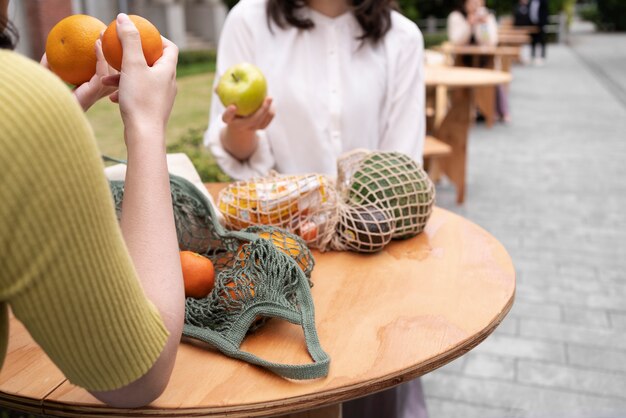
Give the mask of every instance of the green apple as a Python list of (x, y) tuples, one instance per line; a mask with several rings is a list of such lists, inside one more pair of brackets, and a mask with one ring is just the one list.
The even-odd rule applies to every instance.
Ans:
[(248, 63), (241, 63), (231, 67), (222, 75), (216, 88), (216, 92), (224, 106), (236, 105), (237, 110), (236, 114), (239, 116), (247, 116), (258, 110), (262, 105), (267, 93), (267, 85), (266, 80), (260, 69), (253, 65)]

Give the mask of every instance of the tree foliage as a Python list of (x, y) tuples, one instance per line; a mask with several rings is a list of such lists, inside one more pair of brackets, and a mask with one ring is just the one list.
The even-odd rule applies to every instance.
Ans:
[(597, 9), (601, 22), (611, 29), (622, 31), (626, 30), (626, 0), (597, 0)]
[[(441, 18), (445, 17), (460, 4), (460, 0), (397, 0), (401, 9), (408, 17), (413, 18), (415, 14), (420, 18), (424, 18), (431, 16)], [(518, 0), (486, 0), (487, 7), (495, 11), (497, 15), (504, 15), (511, 14)], [(557, 14), (561, 11), (567, 8), (568, 4), (573, 4), (575, 0), (549, 0), (549, 14)], [(626, 3), (622, 0), (607, 0), (616, 3)]]

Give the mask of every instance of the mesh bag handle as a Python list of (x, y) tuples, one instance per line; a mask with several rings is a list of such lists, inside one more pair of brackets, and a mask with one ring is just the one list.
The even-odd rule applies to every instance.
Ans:
[[(236, 358), (267, 369), (276, 374), (288, 379), (302, 380), (319, 378), (327, 376), (329, 370), (330, 358), (321, 347), (315, 326), (313, 304), (306, 281), (300, 281), (298, 289), (301, 311), (300, 315), (279, 305), (266, 306), (261, 309), (253, 308), (245, 312), (239, 325), (231, 330), (232, 339), (227, 339), (221, 334), (209, 328), (204, 328), (189, 324), (185, 324), (183, 332), (185, 336), (197, 339), (207, 343), (229, 357)], [(253, 354), (241, 350), (240, 346), (251, 324), (260, 313), (285, 320), (291, 323), (302, 326), (304, 333), (307, 349), (314, 363), (298, 365), (284, 364), (267, 361)]]

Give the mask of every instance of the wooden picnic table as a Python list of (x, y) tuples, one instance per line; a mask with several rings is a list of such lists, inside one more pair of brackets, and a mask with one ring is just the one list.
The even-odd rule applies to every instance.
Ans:
[[(485, 230), (457, 215), (436, 207), (424, 232), (413, 239), (392, 242), (380, 253), (367, 255), (345, 252), (314, 253), (316, 265), (312, 276), (317, 328), (321, 343), (332, 359), (328, 378), (297, 382), (284, 379), (262, 369), (224, 356), (199, 344), (181, 344), (171, 379), (163, 395), (149, 406), (130, 410), (111, 408), (99, 402), (84, 390), (69, 383), (15, 318), (11, 317), (8, 355), (0, 375), (0, 405), (26, 412), (62, 417), (99, 417), (114, 416), (135, 417), (194, 416), (217, 417), (272, 416), (289, 413), (289, 417), (339, 417), (341, 402), (386, 389), (429, 372), (466, 353), (486, 338), (500, 323), (512, 306), (515, 290), (515, 272), (510, 258), (503, 246)], [(309, 362), (301, 329), (283, 321), (271, 320), (260, 330), (247, 337), (242, 348), (268, 359), (291, 364)], [(207, 186), (214, 195), (224, 184)]]
[[(478, 94), (482, 88), (509, 83), (512, 78), (511, 74), (500, 71), (462, 67), (433, 67), (425, 66), (425, 82), (428, 92), (435, 95), (435, 120), (433, 131), (435, 137), (451, 146), (452, 150), (451, 154), (439, 162), (441, 169), (456, 187), (458, 204), (464, 203), (465, 196), (467, 149), (468, 134), (473, 120), (471, 116), (472, 110), (478, 99), (483, 100), (483, 106), (494, 108), (495, 95), (484, 94), (480, 96)], [(451, 91), (449, 110), (447, 98), (449, 90)]]
[[(520, 59), (520, 46), (492, 46), (470, 45), (454, 45), (447, 43), (441, 46), (442, 51), (450, 56), (455, 65), (460, 67), (483, 68), (495, 70), (498, 69), (502, 71), (509, 72), (513, 61)], [(495, 85), (486, 86), (476, 91), (476, 105), (482, 115), (484, 116), (486, 125), (491, 128), (496, 123), (496, 118), (495, 95), (496, 97)], [(471, 57), (471, 63), (468, 65), (464, 57)]]

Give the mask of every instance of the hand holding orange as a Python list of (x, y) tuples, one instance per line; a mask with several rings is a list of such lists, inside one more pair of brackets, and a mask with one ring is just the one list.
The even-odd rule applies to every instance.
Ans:
[[(157, 28), (151, 23), (143, 17), (135, 15), (129, 15), (129, 17), (139, 32), (140, 36), (143, 53), (148, 66), (152, 66), (163, 54), (163, 44), (161, 36)], [(122, 65), (123, 49), (117, 33), (117, 19), (115, 19), (108, 26), (102, 37), (102, 47), (105, 58), (110, 65), (120, 72)]]
[[(46, 57), (50, 69), (64, 81), (77, 86), (89, 81), (96, 73), (97, 56), (96, 51), (96, 42), (103, 31), (102, 40), (102, 49), (105, 58), (109, 65), (119, 71), (122, 65), (122, 45), (118, 37), (116, 28), (117, 20), (113, 21), (108, 27), (95, 17), (79, 14), (66, 17), (56, 24), (49, 33), (46, 44)], [(139, 31), (143, 53), (148, 66), (152, 66), (163, 54), (163, 43), (158, 29), (147, 20), (139, 16), (131, 15), (130, 19)]]

